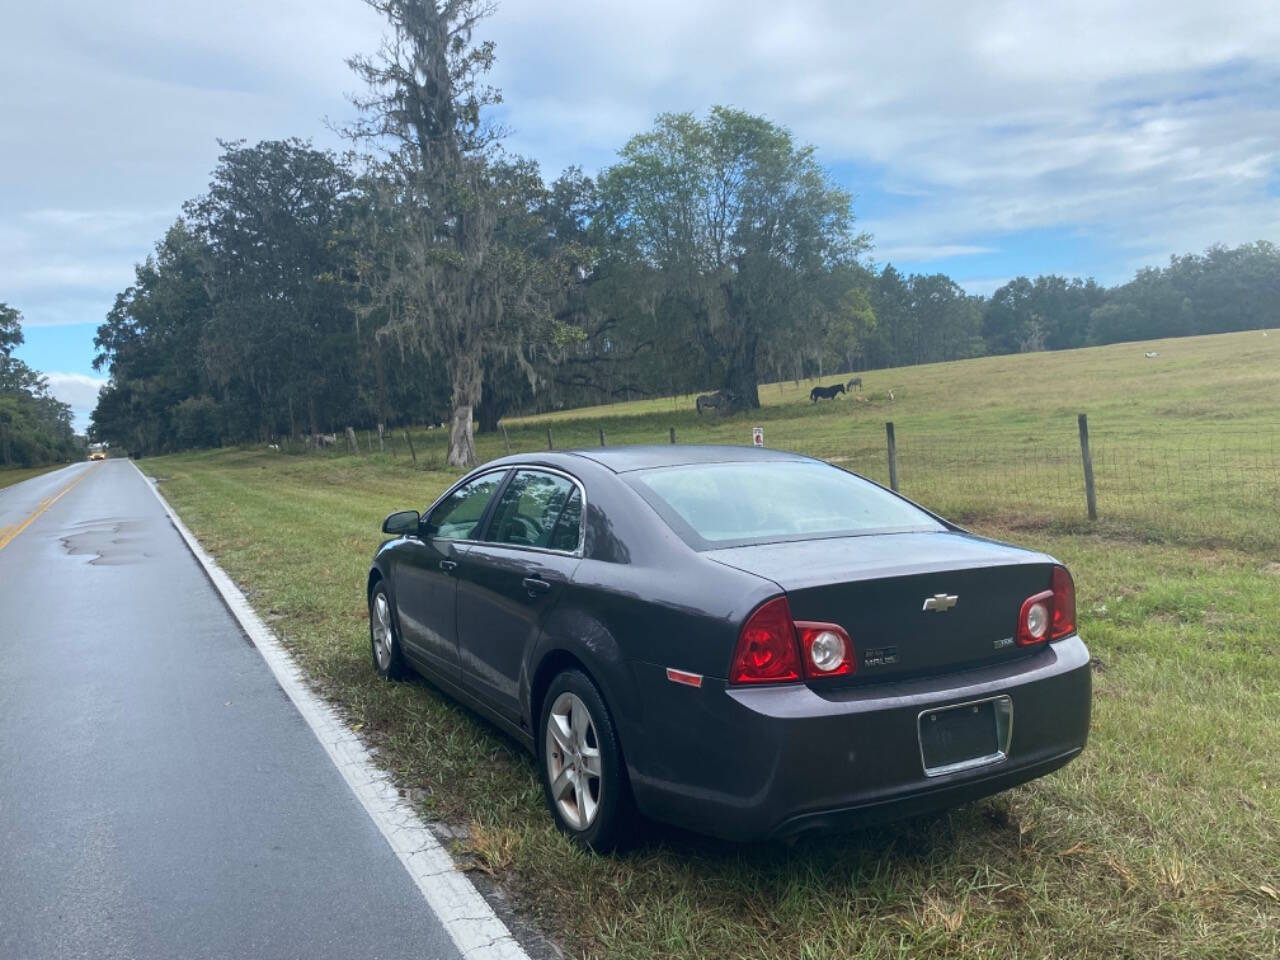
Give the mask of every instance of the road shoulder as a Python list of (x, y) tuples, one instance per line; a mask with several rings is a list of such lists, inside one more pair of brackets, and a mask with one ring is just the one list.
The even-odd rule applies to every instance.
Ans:
[(395, 787), (390, 774), (374, 765), (372, 756), (356, 734), (348, 728), (336, 711), (311, 691), (295, 661), (254, 610), (242, 592), (196, 539), (150, 478), (138, 470), (231, 613), (266, 662), (276, 680), (298, 710), (362, 806), (378, 828), (464, 957), (491, 960), (529, 960), (528, 955), (477, 889), (457, 867), (444, 847)]

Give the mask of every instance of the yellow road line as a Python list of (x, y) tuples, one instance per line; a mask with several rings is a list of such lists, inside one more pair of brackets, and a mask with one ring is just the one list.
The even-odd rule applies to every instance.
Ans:
[(5, 527), (0, 535), (0, 550), (4, 549), (10, 543), (41, 515), (46, 511), (59, 499), (67, 493), (79, 483), (89, 471), (85, 469), (75, 479), (55, 495), (42, 501), (38, 508), (20, 524), (15, 527)]

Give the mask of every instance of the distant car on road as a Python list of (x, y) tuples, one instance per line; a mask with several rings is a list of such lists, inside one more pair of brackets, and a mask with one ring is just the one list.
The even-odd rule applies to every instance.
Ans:
[(759, 448), (663, 446), (555, 452), (499, 459), (468, 474), (428, 509), (390, 514), (368, 578), (371, 650), (377, 672), (392, 678), (412, 667), (498, 725), (535, 753), (549, 810), (561, 829), (585, 847), (607, 851), (626, 836), (634, 813), (740, 841), (897, 819), (987, 795), (1053, 771), (1077, 756), (1086, 744), (1092, 702), (1089, 654), (1076, 631), (1074, 586), (1070, 573), (1050, 556), (976, 537), (866, 479), (817, 460)]
[(105, 452), (100, 450), (90, 451), (88, 458), (89, 461), (101, 461), (107, 459), (107, 456)]

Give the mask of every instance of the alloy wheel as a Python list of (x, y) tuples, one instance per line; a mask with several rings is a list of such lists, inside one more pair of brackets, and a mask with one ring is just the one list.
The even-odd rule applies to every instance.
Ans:
[(576, 694), (567, 691), (560, 694), (553, 704), (547, 719), (545, 754), (551, 793), (557, 809), (566, 824), (578, 831), (587, 830), (595, 820), (600, 806), (602, 787), (602, 770), (599, 743), (594, 722), (584, 702)]
[(379, 669), (386, 671), (391, 663), (393, 638), (389, 605), (385, 592), (379, 591), (375, 596), (371, 617), (371, 629), (374, 653)]

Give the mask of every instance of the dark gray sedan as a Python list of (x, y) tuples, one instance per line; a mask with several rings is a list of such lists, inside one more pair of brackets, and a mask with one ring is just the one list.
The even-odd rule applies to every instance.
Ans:
[(864, 478), (808, 457), (753, 448), (662, 446), (608, 448), (507, 457), (471, 472), (426, 510), (390, 514), (368, 580), (373, 661), (384, 677), (415, 669), (510, 733), (536, 755), (549, 809), (561, 830), (597, 852), (617, 845), (636, 812), (725, 838), (748, 839), (891, 820), (985, 796), (1058, 769), (1080, 753), (1087, 739), (1091, 701), (1089, 654), (1076, 632), (1074, 584), (1067, 570), (1047, 555), (976, 537)]

